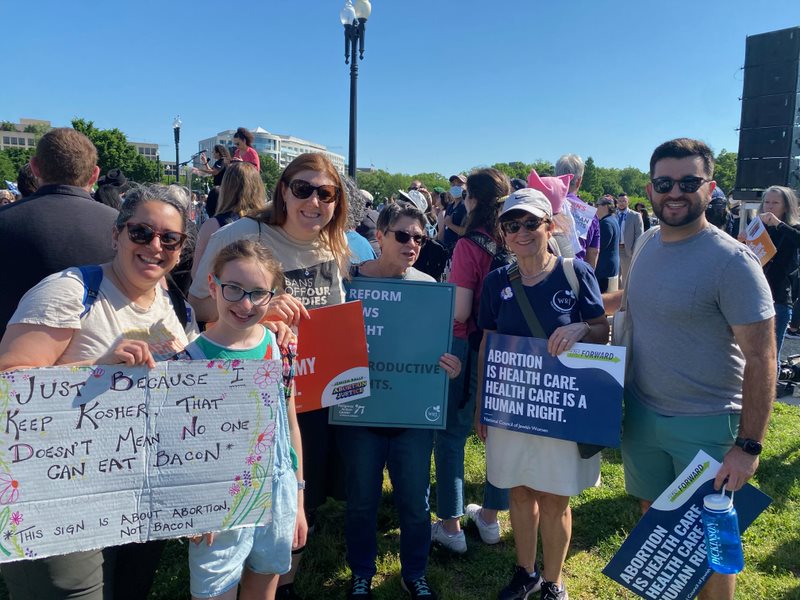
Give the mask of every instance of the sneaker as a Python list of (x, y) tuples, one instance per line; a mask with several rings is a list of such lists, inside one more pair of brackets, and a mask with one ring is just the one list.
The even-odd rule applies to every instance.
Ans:
[(531, 576), (524, 567), (516, 566), (511, 581), (498, 595), (498, 600), (524, 600), (528, 599), (530, 595), (540, 590), (542, 585), (542, 581), (538, 571)]
[(302, 600), (300, 596), (295, 593), (293, 583), (289, 583), (291, 584), (286, 584), (277, 588), (275, 599), (278, 600)]
[(408, 581), (404, 579), (401, 580), (401, 585), (404, 591), (410, 594), (411, 598), (414, 599), (437, 600), (438, 597), (429, 585), (425, 576), (422, 576), (414, 580)]
[(467, 504), (465, 511), (465, 515), (467, 519), (474, 522), (481, 538), (484, 543), (490, 545), (499, 543), (501, 540), (499, 523), (495, 522), (490, 524), (485, 523), (479, 514), (483, 507), (476, 504)]
[(467, 551), (466, 539), (463, 531), (453, 534), (448, 533), (445, 529), (443, 522), (440, 520), (432, 524), (431, 531), (431, 538), (432, 542), (438, 543), (450, 551), (455, 553), (462, 554)]
[(353, 575), (351, 579), (350, 589), (347, 596), (347, 600), (367, 600), (372, 598), (371, 589), (371, 579), (366, 578), (355, 575)]
[(794, 339), (800, 338), (800, 329), (796, 329), (788, 328), (785, 334), (785, 337), (792, 338), (796, 338)]
[(543, 582), (541, 586), (541, 593), (540, 600), (568, 600), (569, 597), (567, 593), (566, 588), (562, 586), (560, 589), (556, 583), (552, 582)]

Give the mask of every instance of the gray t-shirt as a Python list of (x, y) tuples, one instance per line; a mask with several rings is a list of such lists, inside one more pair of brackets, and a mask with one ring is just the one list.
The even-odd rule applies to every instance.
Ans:
[(744, 357), (734, 338), (731, 326), (759, 322), (774, 316), (771, 293), (758, 260), (744, 245), (717, 229), (710, 226), (690, 238), (677, 242), (663, 242), (659, 231), (645, 244), (630, 274), (627, 288), (629, 317), (633, 326), (631, 396), (661, 414), (669, 416), (725, 414), (741, 410)]

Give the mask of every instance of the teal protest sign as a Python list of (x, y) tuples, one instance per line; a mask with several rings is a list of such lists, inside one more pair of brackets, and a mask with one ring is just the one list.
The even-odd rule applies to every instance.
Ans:
[(437, 365), (441, 355), (449, 351), (451, 343), (455, 286), (447, 284), (359, 277), (347, 283), (347, 301), (362, 301), (368, 349), (371, 397), (331, 407), (330, 423), (351, 425), (445, 429), (448, 383), (447, 374)]

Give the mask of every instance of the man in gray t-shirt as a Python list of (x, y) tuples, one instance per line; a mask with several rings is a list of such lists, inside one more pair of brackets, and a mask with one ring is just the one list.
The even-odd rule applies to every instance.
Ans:
[[(712, 152), (703, 142), (682, 138), (663, 143), (651, 156), (648, 194), (662, 226), (652, 235), (645, 235), (628, 277), (628, 313), (633, 333), (623, 428), (622, 451), (627, 491), (640, 499), (643, 513), (701, 449), (723, 463), (714, 482), (718, 490), (727, 478), (727, 490), (739, 490), (756, 471), (774, 396), (776, 354), (771, 293), (757, 259), (744, 246), (708, 224), (704, 213), (716, 184), (712, 179), (714, 164)], [(733, 598), (735, 577), (714, 573), (699, 595), (700, 600)], [(607, 312), (619, 308), (621, 291), (603, 295)]]

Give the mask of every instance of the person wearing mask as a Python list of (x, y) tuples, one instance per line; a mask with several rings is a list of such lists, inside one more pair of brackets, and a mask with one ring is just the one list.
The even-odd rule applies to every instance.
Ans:
[(464, 226), (467, 212), (463, 202), (464, 194), (464, 187), (467, 182), (466, 177), (460, 174), (455, 174), (448, 179), (451, 186), (449, 191), (453, 199), (447, 209), (444, 220), (445, 230), (443, 238), (443, 245), (448, 252), (452, 252), (458, 239), (464, 234), (465, 230)]

